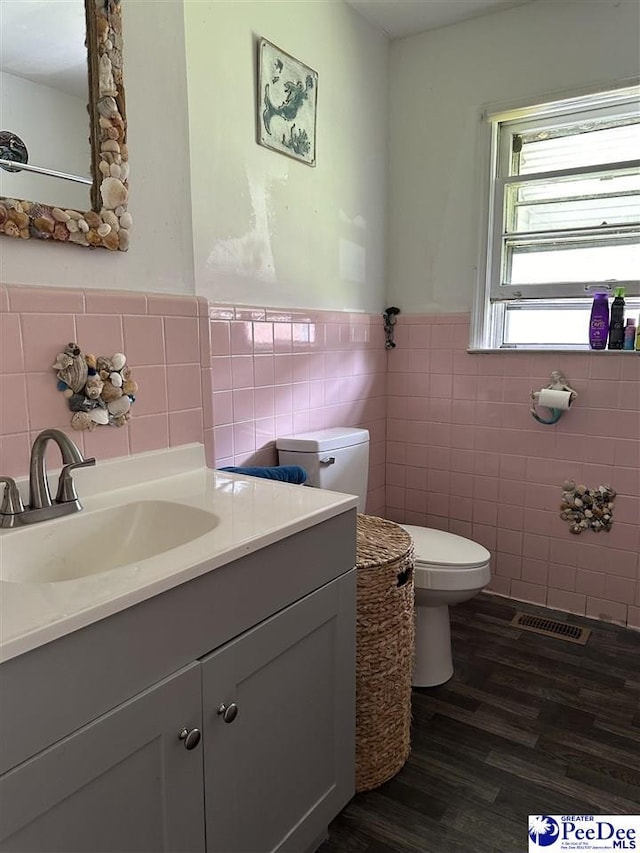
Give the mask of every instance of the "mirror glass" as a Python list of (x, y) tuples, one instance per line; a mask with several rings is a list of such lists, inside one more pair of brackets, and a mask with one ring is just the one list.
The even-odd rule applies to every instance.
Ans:
[(123, 38), (120, 0), (0, 0), (0, 234), (13, 238), (45, 240), (124, 252), (128, 248), (131, 217), (127, 210), (129, 171), (123, 66)]
[(0, 159), (23, 161), (26, 155), (28, 166), (75, 177), (66, 179), (28, 170), (12, 171), (0, 162), (0, 196), (38, 200), (57, 207), (83, 210), (90, 207), (91, 163), (88, 70), (86, 42), (86, 20), (84, 0), (0, 0), (2, 26), (0, 32)]

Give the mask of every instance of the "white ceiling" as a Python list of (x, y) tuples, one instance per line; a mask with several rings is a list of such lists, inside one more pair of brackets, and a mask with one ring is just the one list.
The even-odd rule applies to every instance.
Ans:
[(0, 70), (87, 100), (87, 54), (84, 42), (86, 30), (84, 0), (0, 0)]
[(530, 0), (345, 0), (354, 8), (379, 29), (392, 38), (398, 38), (427, 30), (434, 29), (530, 2)]

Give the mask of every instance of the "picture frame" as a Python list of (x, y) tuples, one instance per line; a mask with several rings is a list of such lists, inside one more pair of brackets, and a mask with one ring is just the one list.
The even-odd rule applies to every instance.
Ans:
[(318, 73), (313, 69), (284, 51), (266, 39), (260, 38), (258, 44), (257, 142), (263, 146), (283, 154), (310, 166), (316, 166), (316, 125)]

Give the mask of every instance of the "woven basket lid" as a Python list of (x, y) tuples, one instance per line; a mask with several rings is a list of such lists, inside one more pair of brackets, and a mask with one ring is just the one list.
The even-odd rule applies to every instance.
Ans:
[(368, 568), (379, 567), (398, 560), (406, 556), (412, 549), (413, 542), (411, 537), (400, 525), (378, 517), (358, 514), (357, 519), (357, 557), (356, 564), (357, 568)]

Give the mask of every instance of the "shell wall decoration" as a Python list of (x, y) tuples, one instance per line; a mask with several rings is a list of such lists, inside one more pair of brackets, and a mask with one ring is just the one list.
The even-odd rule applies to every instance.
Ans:
[(591, 489), (583, 485), (578, 485), (571, 479), (563, 484), (563, 489), (560, 515), (569, 525), (572, 533), (579, 534), (584, 530), (589, 529), (595, 532), (609, 532), (613, 524), (613, 509), (616, 492), (611, 486), (607, 484)]
[(134, 402), (138, 386), (132, 376), (131, 368), (126, 363), (126, 356), (122, 353), (116, 353), (109, 357), (84, 354), (76, 342), (70, 342), (64, 350), (58, 354), (52, 366), (58, 378), (58, 388), (64, 395), (72, 412), (71, 425), (76, 430), (93, 430), (99, 425), (108, 425), (123, 426), (131, 417), (130, 409)]

